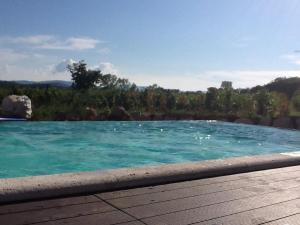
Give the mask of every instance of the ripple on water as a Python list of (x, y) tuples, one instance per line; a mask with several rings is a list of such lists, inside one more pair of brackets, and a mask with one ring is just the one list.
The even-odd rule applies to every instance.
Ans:
[(297, 131), (258, 126), (253, 126), (213, 121), (148, 121), (108, 122), (18, 122), (0, 123), (0, 141), (1, 145), (0, 152), (0, 178), (81, 171), (102, 170), (126, 167), (136, 167), (140, 166), (214, 159), (238, 156), (264, 154), (298, 150), (300, 145), (300, 132)]

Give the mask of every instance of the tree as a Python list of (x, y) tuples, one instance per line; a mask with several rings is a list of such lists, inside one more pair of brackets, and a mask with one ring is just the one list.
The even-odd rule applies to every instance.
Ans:
[(289, 100), (287, 95), (283, 93), (277, 92), (272, 92), (271, 95), (271, 99), (272, 99), (271, 103), (270, 112), (272, 117), (285, 116), (287, 116), (289, 113)]
[(206, 95), (205, 101), (205, 105), (207, 109), (213, 111), (217, 109), (218, 92), (218, 89), (213, 87), (209, 87), (211, 88), (208, 88)]
[(177, 109), (182, 110), (187, 109), (189, 105), (189, 100), (185, 94), (184, 93), (180, 93), (182, 94), (179, 94), (177, 99), (176, 104)]
[(175, 108), (176, 104), (176, 98), (173, 93), (169, 90), (166, 92), (166, 106), (168, 110), (173, 110)]
[(230, 81), (222, 81), (221, 86), (222, 89), (232, 89), (232, 82)]
[(249, 93), (245, 93), (241, 94), (242, 93), (237, 93), (232, 96), (232, 108), (234, 113), (241, 117), (246, 117), (246, 118), (250, 117), (250, 118), (256, 115), (255, 101), (254, 101), (253, 97), (254, 96)]
[(294, 107), (297, 111), (300, 111), (300, 89), (297, 91), (296, 91), (292, 98), (292, 103)]
[(72, 86), (73, 88), (78, 89), (88, 89), (96, 86), (101, 80), (102, 75), (100, 70), (88, 70), (84, 61), (80, 61), (77, 63), (73, 63), (72, 65), (68, 65), (67, 67), (71, 74), (73, 83)]
[(271, 109), (272, 103), (272, 97), (270, 93), (265, 89), (262, 89), (256, 93), (254, 97), (256, 102), (256, 113), (259, 115), (265, 116), (269, 114)]

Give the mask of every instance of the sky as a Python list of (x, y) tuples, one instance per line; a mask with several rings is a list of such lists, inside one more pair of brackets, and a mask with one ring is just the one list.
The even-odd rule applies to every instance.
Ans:
[(212, 86), (218, 87), (224, 79), (232, 81), (235, 88), (243, 88), (265, 84), (278, 77), (300, 76), (300, 0), (184, 0), (85, 0), (0, 0), (0, 80), (70, 80), (70, 75), (66, 70), (66, 65), (83, 59), (91, 69), (99, 69), (104, 73), (111, 73), (130, 80), (140, 86), (156, 84), (165, 88), (172, 88), (184, 90), (204, 90)]

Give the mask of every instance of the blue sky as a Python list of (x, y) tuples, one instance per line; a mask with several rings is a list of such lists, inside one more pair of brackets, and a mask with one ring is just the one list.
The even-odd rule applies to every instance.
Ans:
[(69, 80), (70, 76), (64, 69), (68, 63), (84, 59), (91, 68), (99, 68), (106, 73), (114, 73), (140, 85), (149, 85), (154, 83), (167, 88), (178, 88), (184, 90), (204, 90), (211, 86), (219, 86), (222, 80), (232, 80), (235, 87), (247, 87), (266, 83), (279, 76), (300, 76), (300, 0), (228, 0), (224, 1), (214, 0), (147, 0), (111, 0), (107, 1), (93, 0), (51, 0), (46, 1), (34, 0), (21, 1), (11, 0), (0, 0), (0, 79), (11, 80), (52, 80), (56, 79)]

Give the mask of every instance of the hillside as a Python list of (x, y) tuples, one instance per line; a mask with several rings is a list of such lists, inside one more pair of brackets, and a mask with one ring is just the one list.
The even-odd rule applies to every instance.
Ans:
[(287, 95), (289, 99), (295, 94), (297, 90), (300, 90), (300, 77), (298, 77), (284, 78), (280, 77), (269, 83), (265, 85), (261, 86), (257, 86), (251, 89), (252, 92), (255, 92), (259, 90), (265, 89), (269, 91), (270, 92), (274, 92), (283, 93)]

